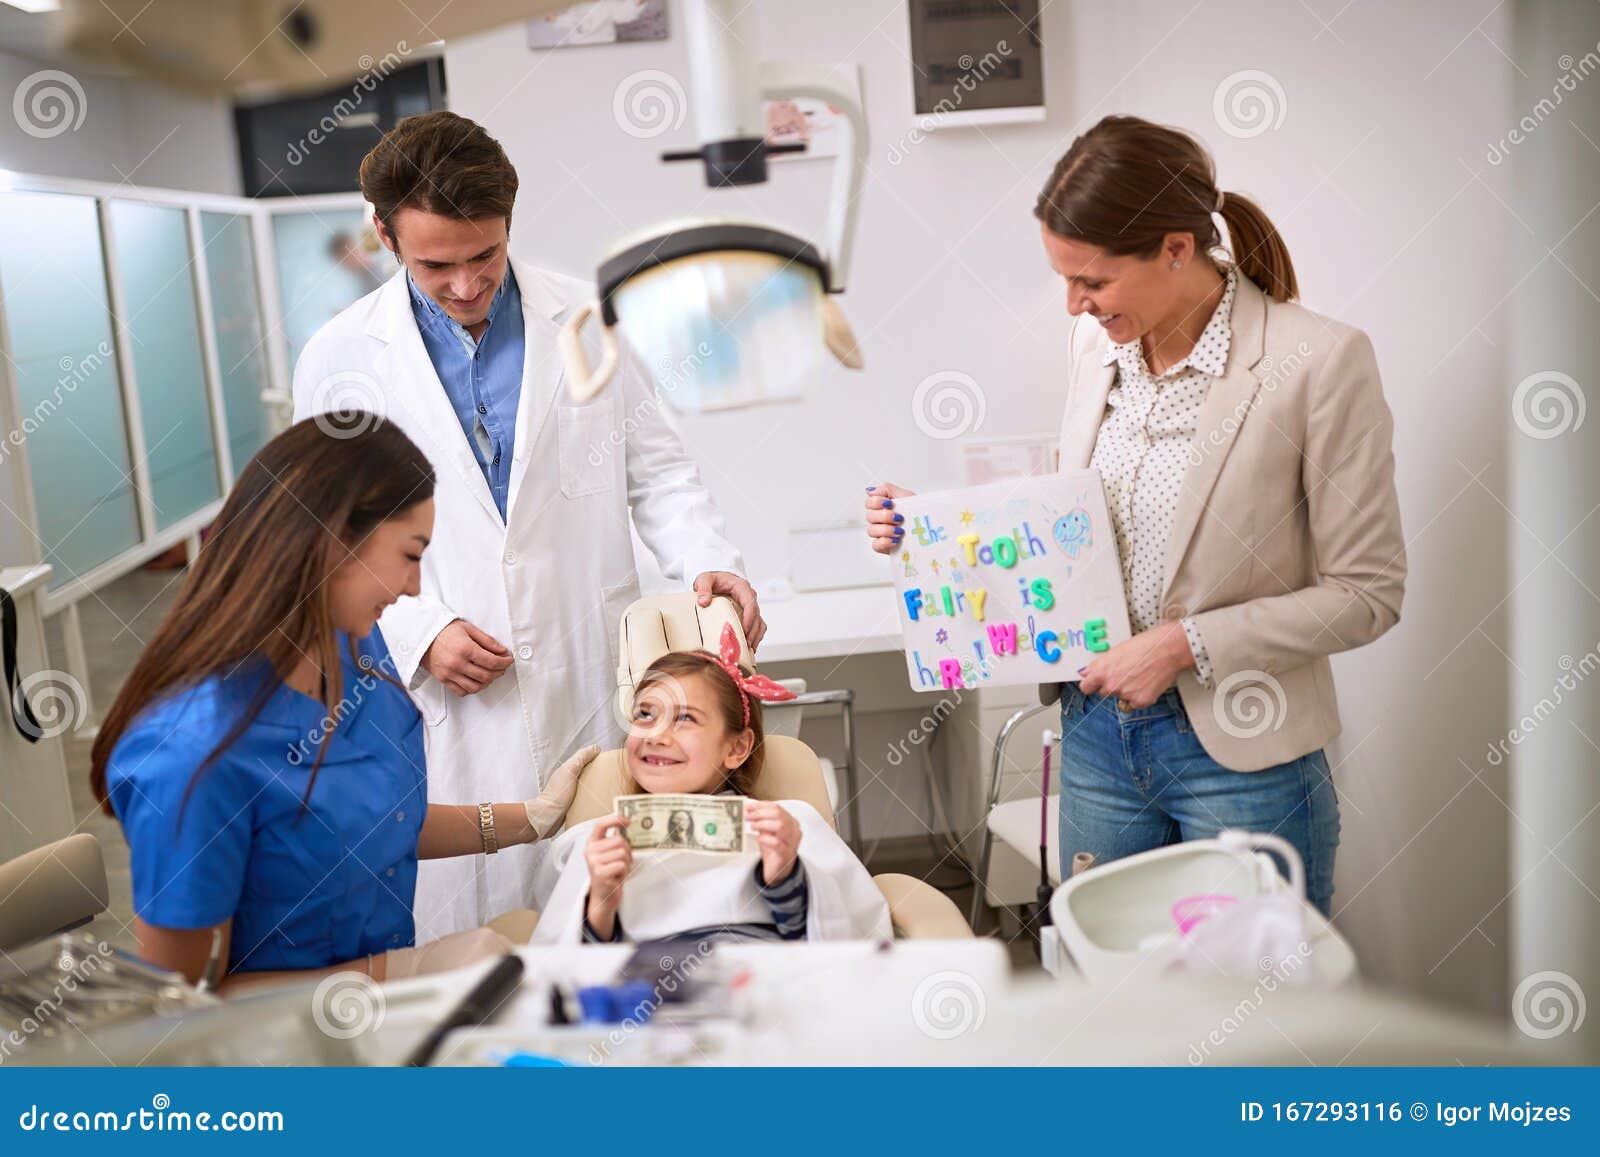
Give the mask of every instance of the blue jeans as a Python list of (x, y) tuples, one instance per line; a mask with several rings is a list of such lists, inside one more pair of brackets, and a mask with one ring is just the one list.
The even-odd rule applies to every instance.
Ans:
[(1308, 900), (1328, 916), (1340, 827), (1338, 802), (1324, 751), (1318, 750), (1293, 761), (1255, 772), (1238, 772), (1221, 766), (1203, 750), (1174, 687), (1149, 707), (1123, 712), (1113, 697), (1083, 694), (1070, 684), (1062, 694), (1062, 754), (1060, 776), (1060, 845), (1063, 879), (1068, 878), (1075, 852), (1093, 852), (1097, 864), (1186, 840), (1213, 837), (1224, 827), (1275, 833), (1296, 847), (1304, 862)]

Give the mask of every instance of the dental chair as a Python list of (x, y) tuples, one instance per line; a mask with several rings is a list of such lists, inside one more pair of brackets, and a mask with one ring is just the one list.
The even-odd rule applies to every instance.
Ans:
[[(630, 718), (636, 682), (657, 657), (674, 650), (708, 650), (715, 653), (724, 624), (731, 623), (740, 642), (740, 663), (748, 669), (755, 668), (734, 603), (722, 596), (703, 609), (692, 591), (639, 599), (625, 611), (620, 627), (617, 701), (620, 719)], [(895, 936), (905, 939), (971, 938), (973, 933), (954, 902), (926, 882), (908, 875), (884, 874), (872, 878), (888, 904)], [(757, 799), (798, 799), (811, 805), (833, 826), (835, 817), (819, 758), (801, 740), (778, 734), (766, 735), (763, 767), (751, 794)], [(584, 769), (564, 824), (567, 828), (612, 812), (614, 797), (640, 792), (627, 770), (624, 750), (599, 753)], [(527, 942), (538, 918), (532, 911), (517, 911), (497, 918), (490, 926), (517, 942)]]
[(0, 864), (0, 952), (8, 952), (52, 935), (81, 926), (105, 911), (108, 905), (108, 883), (101, 846), (91, 833), (77, 833)]

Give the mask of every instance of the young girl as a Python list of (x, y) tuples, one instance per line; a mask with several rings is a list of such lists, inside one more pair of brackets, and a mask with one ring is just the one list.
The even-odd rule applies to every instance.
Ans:
[[(542, 912), (533, 943), (635, 941), (677, 938), (699, 941), (890, 938), (888, 907), (862, 864), (815, 809), (801, 801), (768, 802), (746, 798), (744, 853), (663, 850), (635, 853), (624, 832), (630, 818), (616, 813), (579, 824), (559, 836), (535, 883)], [(724, 628), (719, 652), (671, 652), (651, 665), (637, 684), (631, 728), (625, 747), (627, 770), (640, 793), (749, 795), (762, 767), (764, 736), (759, 699), (782, 700), (793, 695), (763, 676), (748, 674), (737, 663), (739, 647), (731, 625)]]

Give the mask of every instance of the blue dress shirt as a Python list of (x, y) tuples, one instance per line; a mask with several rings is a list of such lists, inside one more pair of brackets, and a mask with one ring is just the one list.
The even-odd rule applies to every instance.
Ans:
[(509, 484), (525, 350), (525, 328), (518, 286), (508, 263), (505, 278), (490, 306), (485, 332), (476, 341), (466, 329), (454, 321), (407, 276), (413, 312), (430, 359), (483, 472), (503, 521), (507, 514)]

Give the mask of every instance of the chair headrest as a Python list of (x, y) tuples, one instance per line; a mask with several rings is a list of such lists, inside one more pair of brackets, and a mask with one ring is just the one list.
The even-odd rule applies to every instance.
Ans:
[(652, 663), (668, 652), (702, 650), (716, 654), (724, 624), (732, 624), (740, 649), (739, 662), (748, 670), (754, 670), (753, 657), (746, 642), (736, 604), (725, 596), (718, 596), (702, 609), (694, 592), (676, 592), (638, 599), (623, 612), (619, 628), (617, 684), (618, 719), (626, 720), (631, 716), (635, 685)]
[(101, 844), (92, 834), (79, 832), (0, 864), (0, 952), (8, 951), (89, 920), (108, 909), (109, 889)]
[[(763, 768), (751, 791), (752, 798), (799, 800), (810, 804), (833, 826), (835, 821), (817, 756), (801, 741), (784, 736), (768, 735), (765, 742)], [(615, 796), (639, 793), (640, 789), (627, 770), (625, 752), (619, 749), (600, 753), (581, 771), (577, 791), (565, 819), (564, 826), (569, 827), (611, 813)]]

